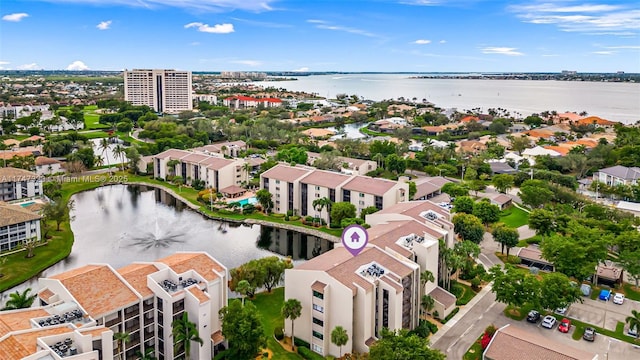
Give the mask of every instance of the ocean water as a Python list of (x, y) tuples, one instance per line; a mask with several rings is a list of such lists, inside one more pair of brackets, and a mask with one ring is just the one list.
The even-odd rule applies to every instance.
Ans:
[(425, 99), (443, 108), (456, 108), (461, 111), (479, 108), (484, 112), (491, 108), (502, 108), (507, 110), (513, 115), (527, 116), (531, 114), (554, 110), (560, 113), (570, 111), (579, 113), (585, 111), (590, 115), (598, 116), (610, 120), (630, 124), (640, 120), (640, 84), (634, 83), (587, 82), (571, 81), (448, 79), (412, 79), (412, 74), (341, 74), (327, 75), (302, 76), (293, 81), (262, 82), (258, 84), (295, 91), (313, 92), (320, 96), (333, 98), (338, 94), (356, 95), (375, 101), (403, 97), (410, 100), (414, 98), (419, 102)]

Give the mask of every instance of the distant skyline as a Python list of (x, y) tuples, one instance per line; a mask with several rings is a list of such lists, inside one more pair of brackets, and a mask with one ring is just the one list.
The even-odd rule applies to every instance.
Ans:
[(370, 0), (288, 0), (3, 0), (0, 9), (0, 70), (118, 70), (138, 68), (170, 68), (195, 71), (248, 71), (443, 72), (559, 72), (566, 69), (584, 72), (617, 72), (640, 73), (640, 3), (627, 0), (578, 1), (568, 0)]

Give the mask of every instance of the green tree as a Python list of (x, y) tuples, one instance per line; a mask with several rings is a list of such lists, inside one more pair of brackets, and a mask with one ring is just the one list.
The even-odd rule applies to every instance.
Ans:
[(390, 154), (385, 158), (385, 169), (392, 172), (396, 174), (402, 174), (406, 171), (407, 163), (405, 159), (400, 157), (396, 153)]
[(429, 348), (428, 340), (420, 337), (414, 334), (410, 334), (408, 330), (404, 329), (393, 331), (383, 328), (381, 332), (381, 338), (375, 344), (370, 347), (369, 360), (445, 360), (445, 355), (437, 350)]
[(284, 318), (291, 320), (291, 338), (292, 348), (295, 352), (295, 345), (294, 324), (295, 320), (301, 315), (302, 306), (299, 300), (291, 298), (285, 301), (281, 309), (281, 313)]
[(9, 300), (6, 301), (5, 306), (2, 310), (13, 310), (27, 308), (31, 307), (37, 296), (36, 294), (30, 295), (32, 288), (28, 288), (21, 292), (17, 291), (13, 293), (9, 294)]
[(337, 346), (339, 347), (339, 351), (340, 357), (342, 357), (342, 353), (341, 348), (342, 346), (346, 345), (349, 339), (347, 332), (342, 326), (337, 326), (332, 330), (331, 335), (331, 342)]
[(116, 340), (118, 357), (119, 359), (123, 359), (125, 358), (123, 352), (125, 348), (126, 343), (130, 341), (130, 334), (127, 332), (118, 332), (113, 335), (115, 342)]
[(540, 285), (537, 279), (531, 275), (526, 275), (511, 265), (506, 264), (504, 270), (498, 265), (496, 265), (489, 269), (489, 273), (494, 283), (491, 291), (496, 295), (496, 301), (519, 308), (528, 303), (536, 303), (539, 297)]
[(288, 258), (282, 259), (276, 256), (269, 256), (258, 260), (258, 266), (263, 269), (264, 277), (264, 281), (262, 285), (266, 288), (267, 292), (271, 292), (272, 288), (278, 285), (282, 281), (284, 276), (285, 270), (293, 268), (292, 260)]
[(306, 164), (308, 157), (307, 150), (302, 147), (289, 147), (291, 148), (284, 149), (280, 151), (276, 154), (276, 159), (280, 161), (284, 161), (291, 164)]
[(246, 297), (248, 293), (253, 293), (256, 291), (255, 290), (247, 280), (240, 280), (235, 288), (235, 291), (241, 294), (242, 298), (242, 304), (244, 307), (245, 297)]
[(456, 183), (450, 182), (445, 184), (444, 184), (441, 190), (443, 192), (448, 194), (453, 197), (466, 196), (469, 194), (469, 189), (462, 185)]
[(268, 214), (273, 207), (273, 205), (272, 194), (266, 189), (261, 189), (256, 192), (256, 198), (263, 208), (266, 214), (267, 213)]
[(496, 174), (491, 178), (492, 183), (498, 192), (505, 193), (514, 186), (514, 178), (512, 175), (506, 174)]
[(412, 200), (417, 192), (417, 186), (415, 182), (411, 181), (408, 182), (409, 192), (409, 200)]
[(327, 208), (327, 212), (329, 216), (328, 222), (326, 223), (330, 224), (331, 220), (331, 208), (333, 204), (333, 201), (329, 200), (331, 199), (327, 197), (324, 197), (313, 200), (312, 205), (316, 211), (322, 213), (323, 209)]
[(222, 323), (222, 334), (229, 343), (228, 354), (230, 359), (246, 360), (255, 359), (259, 351), (266, 346), (266, 339), (258, 311), (254, 304), (249, 301), (243, 307), (240, 302), (232, 301), (229, 305), (221, 309), (219, 312)]
[(424, 313), (429, 314), (433, 309), (435, 305), (435, 301), (432, 296), (427, 295), (423, 295), (421, 298), (421, 307)]
[(535, 230), (537, 234), (544, 237), (550, 235), (554, 231), (555, 227), (554, 221), (555, 215), (553, 212), (545, 209), (535, 209), (529, 213), (529, 227)]
[(173, 321), (172, 324), (172, 334), (174, 338), (174, 347), (176, 354), (180, 355), (182, 349), (184, 352), (184, 357), (189, 360), (191, 351), (191, 343), (194, 342), (199, 343), (202, 347), (204, 343), (200, 337), (195, 323), (189, 321), (188, 314), (185, 310), (182, 317)]
[(635, 287), (638, 288), (640, 279), (640, 249), (636, 249), (635, 251), (627, 250), (623, 250), (620, 254), (618, 258), (618, 262), (627, 273), (635, 282)]
[(340, 224), (343, 219), (350, 218), (356, 218), (356, 207), (349, 202), (338, 202), (333, 205), (330, 213), (331, 215), (331, 219), (332, 223)]
[(432, 272), (428, 270), (425, 270), (420, 273), (420, 280), (422, 287), (423, 290), (424, 288), (424, 286), (429, 282), (434, 282), (435, 280), (435, 278)]
[(582, 295), (579, 288), (571, 282), (567, 276), (561, 273), (556, 272), (552, 272), (543, 277), (541, 281), (539, 302), (542, 309), (549, 309), (551, 310), (565, 307), (577, 301), (582, 302)]
[(136, 360), (157, 360), (157, 359), (154, 355), (155, 350), (153, 349), (155, 348), (146, 348), (143, 354), (139, 351), (137, 351), (137, 353), (138, 359)]
[(630, 329), (631, 329), (635, 328), (636, 332), (640, 329), (640, 311), (635, 310), (631, 310), (631, 316), (629, 316), (625, 319), (625, 323), (628, 324)]
[(137, 148), (135, 147), (130, 147), (125, 150), (125, 152), (126, 158), (129, 160), (128, 163), (129, 170), (135, 174), (139, 173), (138, 172), (138, 164), (141, 160), (141, 156)]
[(46, 221), (55, 221), (57, 225), (57, 231), (60, 231), (60, 227), (63, 222), (71, 220), (70, 213), (75, 207), (74, 200), (69, 200), (66, 204), (61, 198), (57, 201), (52, 201), (47, 203), (43, 206), (42, 213)]
[(509, 256), (510, 249), (514, 247), (518, 244), (519, 238), (519, 232), (515, 229), (507, 227), (501, 224), (494, 228), (492, 233), (494, 240), (501, 244), (501, 253), (504, 253), (505, 246), (507, 249), (507, 256)]
[(482, 241), (484, 233), (484, 226), (479, 218), (473, 215), (464, 213), (460, 213), (453, 216), (452, 222), (454, 223), (454, 232), (458, 235), (464, 240), (468, 240), (478, 244)]
[(520, 187), (519, 195), (523, 203), (534, 208), (538, 208), (541, 206), (550, 202), (554, 199), (554, 193), (549, 188), (545, 182), (541, 180), (525, 180)]
[(525, 149), (529, 147), (530, 143), (528, 136), (524, 135), (522, 136), (514, 136), (508, 137), (511, 147), (512, 150), (517, 152), (519, 156), (523, 154), (522, 153)]
[(454, 207), (453, 208), (454, 212), (458, 213), (462, 213), (471, 214), (473, 213), (475, 201), (469, 196), (460, 196), (455, 199), (453, 203)]

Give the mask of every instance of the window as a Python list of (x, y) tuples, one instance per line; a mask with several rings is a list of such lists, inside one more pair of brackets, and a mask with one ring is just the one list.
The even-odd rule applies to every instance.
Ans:
[(314, 317), (313, 318), (313, 323), (320, 326), (323, 326), (324, 322), (321, 320)]
[(323, 307), (319, 305), (315, 304), (313, 304), (313, 309), (321, 313), (325, 312), (324, 311)]
[(366, 195), (364, 193), (360, 193), (359, 196), (361, 198), (362, 198)]
[(317, 291), (314, 290), (313, 292), (313, 296), (320, 299), (323, 299), (323, 293), (321, 293)]
[(320, 186), (316, 186), (316, 190), (319, 191), (320, 190)]
[(318, 339), (323, 340), (323, 334), (320, 333), (316, 331), (314, 331), (312, 332), (313, 336), (314, 337)]
[(280, 180), (276, 180), (275, 182), (276, 184), (280, 184)]
[(322, 347), (320, 345), (314, 344), (312, 346), (312, 350), (317, 353), (322, 355), (323, 354)]

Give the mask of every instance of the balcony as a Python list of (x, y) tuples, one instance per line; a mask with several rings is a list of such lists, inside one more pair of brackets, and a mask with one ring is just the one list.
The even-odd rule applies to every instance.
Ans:
[(125, 311), (125, 320), (132, 319), (130, 318), (137, 317), (139, 315), (139, 311), (129, 311), (128, 313), (126, 309)]
[(125, 325), (125, 331), (129, 333), (131, 333), (140, 329), (140, 322), (137, 320), (129, 322), (128, 321)]
[(121, 322), (120, 317), (116, 317), (115, 319), (110, 320), (105, 323), (105, 327), (109, 328), (114, 326), (115, 325), (120, 323)]
[(173, 313), (175, 314), (184, 310), (184, 301), (182, 300), (173, 304)]

